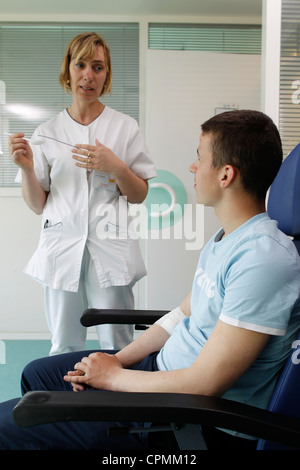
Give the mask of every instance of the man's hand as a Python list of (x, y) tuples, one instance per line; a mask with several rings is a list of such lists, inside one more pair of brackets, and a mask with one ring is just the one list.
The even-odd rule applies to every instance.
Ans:
[(121, 363), (115, 355), (98, 352), (90, 354), (88, 357), (83, 357), (81, 361), (75, 364), (73, 371), (69, 371), (65, 377), (64, 375), (64, 380), (71, 383), (74, 391), (79, 391), (84, 390), (87, 388), (92, 388), (106, 390), (111, 389), (112, 378), (115, 376), (122, 367)]

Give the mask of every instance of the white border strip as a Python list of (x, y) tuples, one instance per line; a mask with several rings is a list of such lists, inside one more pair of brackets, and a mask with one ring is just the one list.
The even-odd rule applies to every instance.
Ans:
[(221, 320), (225, 323), (238, 327), (262, 333), (267, 334), (278, 336), (282, 336), (286, 334), (286, 330), (259, 325), (248, 322), (241, 321), (237, 319), (229, 317), (228, 316), (221, 313), (220, 317), (218, 318)]

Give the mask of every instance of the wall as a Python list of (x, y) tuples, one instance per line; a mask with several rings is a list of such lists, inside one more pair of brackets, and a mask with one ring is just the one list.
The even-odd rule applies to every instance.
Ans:
[[(229, 105), (247, 109), (260, 109), (260, 93), (261, 57), (256, 55), (243, 55), (185, 51), (159, 51), (149, 50), (147, 56), (147, 76), (146, 139), (158, 169), (163, 169), (175, 174), (182, 181), (187, 193), (187, 204), (195, 206), (195, 196), (193, 186), (193, 176), (189, 171), (189, 166), (196, 158), (196, 150), (199, 144), (200, 127), (203, 122), (215, 114), (215, 108)], [(147, 242), (147, 264), (148, 268), (147, 291), (147, 304), (149, 308), (172, 308), (178, 305), (190, 290), (194, 272), (201, 247), (220, 226), (212, 210), (208, 208), (198, 211), (197, 217), (194, 209), (186, 211), (182, 220), (175, 224), (194, 228), (186, 232), (191, 236), (197, 224), (197, 233), (189, 241), (187, 238), (177, 239), (173, 236), (162, 239), (164, 230), (160, 230), (160, 239), (149, 238)]]
[[(242, 107), (259, 108), (260, 82), (260, 57), (214, 55), (202, 53), (150, 51), (146, 51), (145, 24), (141, 35), (143, 48), (141, 52), (142, 64), (141, 82), (142, 124), (148, 144), (158, 167), (175, 173), (182, 181), (186, 189), (189, 203), (194, 202), (194, 195), (192, 187), (192, 177), (188, 171), (188, 167), (195, 157), (201, 122), (214, 114), (215, 106), (234, 103)], [(1, 233), (0, 238), (0, 255), (1, 259), (0, 272), (1, 285), (0, 290), (0, 339), (38, 339), (49, 338), (48, 331), (43, 312), (43, 298), (41, 286), (23, 274), (23, 269), (37, 244), (40, 227), (40, 218), (29, 211), (23, 201), (18, 190), (0, 192)], [(141, 282), (137, 291), (137, 307), (169, 308), (178, 303), (189, 289), (198, 255), (198, 251), (185, 249), (186, 240), (150, 240), (142, 241), (148, 268), (148, 279)], [(201, 226), (204, 231), (205, 241), (216, 229), (218, 224), (212, 212), (208, 208), (205, 212), (205, 221)]]
[(47, 327), (43, 311), (43, 294), (41, 285), (24, 274), (23, 270), (30, 257), (37, 245), (41, 223), (40, 217), (32, 213), (26, 205), (17, 190), (13, 190), (10, 197), (7, 190), (5, 196), (0, 197), (1, 231), (0, 257), (1, 261), (0, 270), (0, 321), (1, 339), (15, 338), (19, 333), (22, 337), (43, 338), (43, 333), (47, 333)]

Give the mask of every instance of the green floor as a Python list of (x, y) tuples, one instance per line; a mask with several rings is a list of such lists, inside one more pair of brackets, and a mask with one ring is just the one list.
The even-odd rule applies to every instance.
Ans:
[[(20, 379), (22, 371), (25, 365), (32, 360), (41, 357), (48, 356), (50, 348), (50, 341), (46, 340), (0, 340), (0, 402), (20, 396)], [(95, 349), (99, 348), (99, 341), (88, 340), (86, 343), (86, 349)]]

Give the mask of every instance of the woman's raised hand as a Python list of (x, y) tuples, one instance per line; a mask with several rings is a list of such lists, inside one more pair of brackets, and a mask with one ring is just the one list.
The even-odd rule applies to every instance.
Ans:
[(9, 138), (9, 150), (11, 155), (12, 161), (24, 171), (28, 172), (33, 170), (33, 153), (28, 141), (24, 139), (24, 133), (14, 133)]

